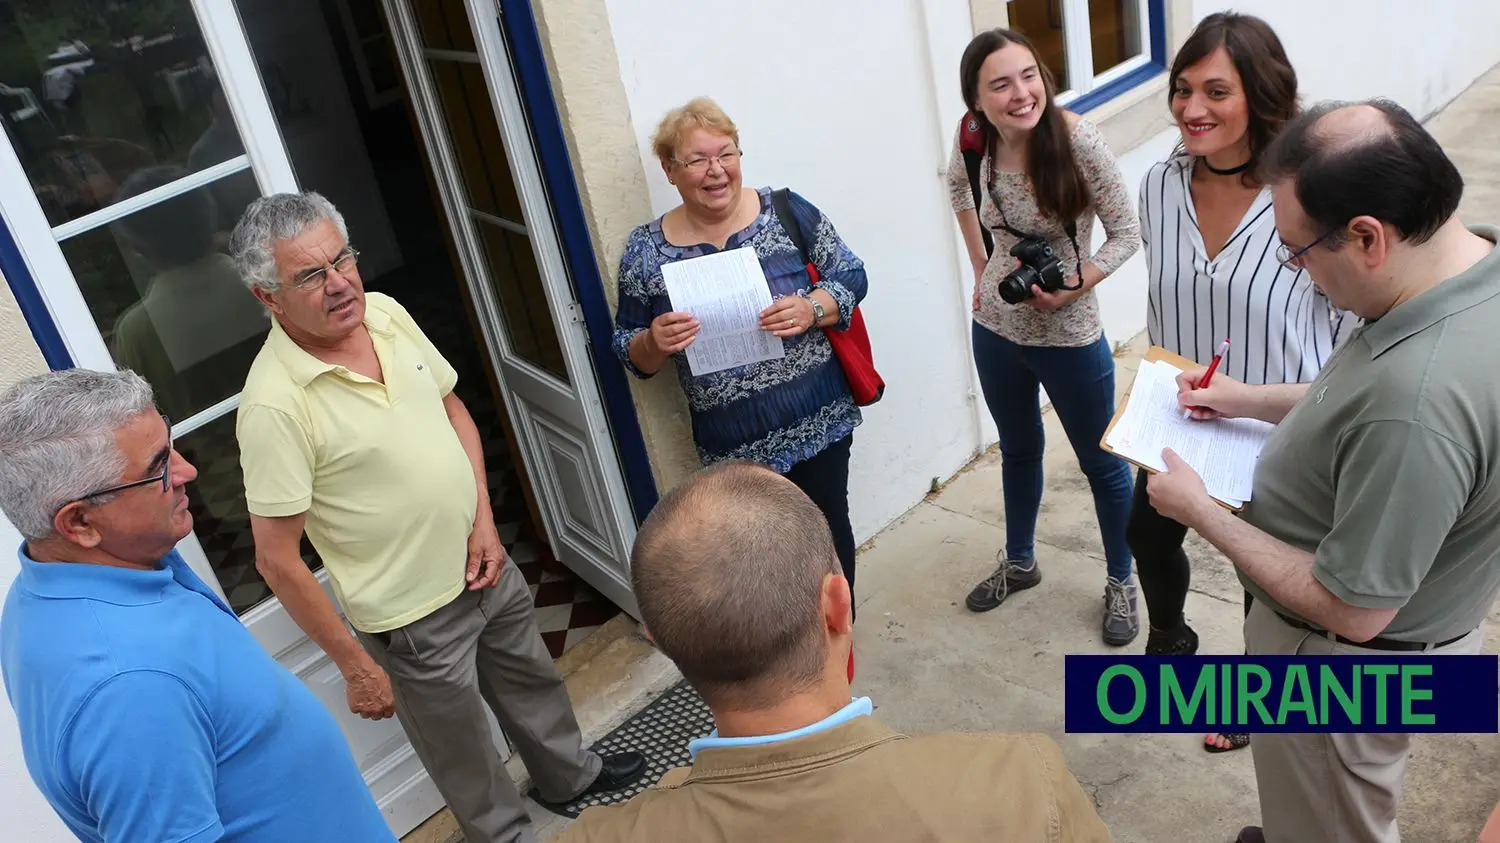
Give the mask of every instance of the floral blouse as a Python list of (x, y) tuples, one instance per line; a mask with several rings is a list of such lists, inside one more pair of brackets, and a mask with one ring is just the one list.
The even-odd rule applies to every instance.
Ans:
[[(980, 223), (992, 232), (996, 246), (981, 278), (980, 309), (973, 315), (976, 323), (1014, 343), (1030, 346), (1075, 347), (1093, 343), (1103, 334), (1097, 298), (1093, 290), (1054, 312), (1040, 310), (1027, 303), (1007, 304), (999, 295), (998, 283), (1021, 263), (1008, 253), (1019, 239), (1000, 228), (1003, 218), (986, 188), (979, 211)], [(1079, 119), (1070, 136), (1075, 157), (1093, 198), (1093, 204), (1077, 221), (1077, 247), (1085, 263), (1092, 262), (1108, 275), (1118, 269), (1141, 247), (1140, 232), (1132, 197), (1112, 152), (1095, 126), (1086, 119)], [(1004, 219), (1012, 228), (1046, 238), (1062, 263), (1065, 279), (1077, 274), (1077, 254), (1062, 221), (1041, 215), (1031, 183), (1024, 172), (996, 171), (993, 191), (1004, 203)], [(976, 207), (956, 135), (948, 172), (952, 208), (956, 213)], [(1096, 214), (1103, 225), (1106, 241), (1089, 257)], [(992, 159), (986, 154), (981, 164), (981, 187), (990, 184)]]
[[(782, 473), (848, 436), (863, 420), (825, 331), (848, 330), (855, 306), (865, 297), (867, 282), (863, 263), (840, 238), (829, 219), (796, 192), (789, 192), (790, 211), (802, 230), (820, 277), (819, 284), (838, 304), (839, 323), (784, 339), (785, 357), (702, 375), (693, 375), (684, 352), (672, 356), (690, 410), (695, 446), (704, 465), (733, 458), (755, 461)], [(619, 298), (613, 342), (614, 353), (635, 377), (649, 377), (630, 360), (629, 343), (657, 317), (672, 310), (660, 269), (664, 264), (718, 252), (710, 243), (681, 248), (666, 241), (659, 218), (634, 230), (627, 240), (618, 277)], [(749, 248), (756, 252), (773, 297), (807, 294), (812, 289), (805, 262), (772, 208), (769, 188), (760, 188), (761, 212), (750, 225), (730, 237), (724, 249)]]

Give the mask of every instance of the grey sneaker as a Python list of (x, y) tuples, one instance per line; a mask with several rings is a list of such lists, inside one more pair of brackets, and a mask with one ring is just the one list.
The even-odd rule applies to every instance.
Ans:
[(996, 608), (1013, 592), (1033, 587), (1041, 581), (1041, 575), (1035, 557), (1025, 559), (1003, 559), (993, 574), (972, 589), (966, 600), (966, 607), (973, 612), (985, 612)]
[(1136, 598), (1137, 587), (1133, 578), (1122, 582), (1111, 577), (1107, 579), (1104, 598), (1105, 608), (1102, 626), (1103, 641), (1110, 646), (1123, 646), (1129, 644), (1138, 636), (1139, 626)]

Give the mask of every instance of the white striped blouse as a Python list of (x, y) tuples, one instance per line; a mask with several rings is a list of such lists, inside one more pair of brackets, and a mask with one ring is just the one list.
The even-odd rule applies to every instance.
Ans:
[(1304, 270), (1285, 267), (1275, 257), (1280, 242), (1275, 228), (1270, 189), (1262, 189), (1217, 257), (1208, 259), (1189, 188), (1193, 158), (1180, 153), (1151, 167), (1142, 182), (1139, 203), (1141, 231), (1148, 270), (1148, 332), (1151, 343), (1207, 366), (1226, 337), (1231, 347), (1219, 370), (1243, 382), (1253, 384), (1311, 382), (1339, 344), (1360, 322), (1354, 314), (1335, 308), (1314, 286)]

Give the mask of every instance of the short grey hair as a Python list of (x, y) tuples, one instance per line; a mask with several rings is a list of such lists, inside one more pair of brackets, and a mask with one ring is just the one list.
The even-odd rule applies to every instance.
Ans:
[(241, 276), (248, 287), (270, 293), (281, 287), (274, 256), (275, 245), (280, 241), (293, 238), (325, 219), (332, 221), (347, 242), (348, 234), (344, 218), (334, 205), (319, 193), (306, 192), (297, 194), (286, 193), (260, 197), (248, 206), (232, 233), (229, 248)]
[[(117, 445), (116, 432), (139, 416), (156, 412), (152, 388), (146, 380), (132, 371), (103, 372), (86, 369), (67, 369), (36, 375), (14, 384), (0, 399), (0, 509), (27, 540), (41, 540), (53, 534), (53, 519), (60, 508), (97, 490), (117, 484), (126, 468), (126, 458)], [(113, 496), (100, 496), (97, 501), (107, 503)]]

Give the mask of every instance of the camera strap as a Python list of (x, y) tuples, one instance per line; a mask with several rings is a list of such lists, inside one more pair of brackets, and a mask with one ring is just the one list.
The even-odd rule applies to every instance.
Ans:
[[(1047, 238), (1022, 232), (1009, 225), (997, 186), (992, 183), (989, 187), (990, 198), (999, 212), (1002, 221), (1000, 229), (1021, 240), (1037, 240), (1045, 242)], [(1076, 286), (1061, 288), (1069, 291), (1081, 289), (1083, 283), (1082, 278), (1082, 260), (1077, 238), (1077, 221), (1070, 221), (1065, 224), (1065, 229), (1075, 253), (1078, 282)]]

